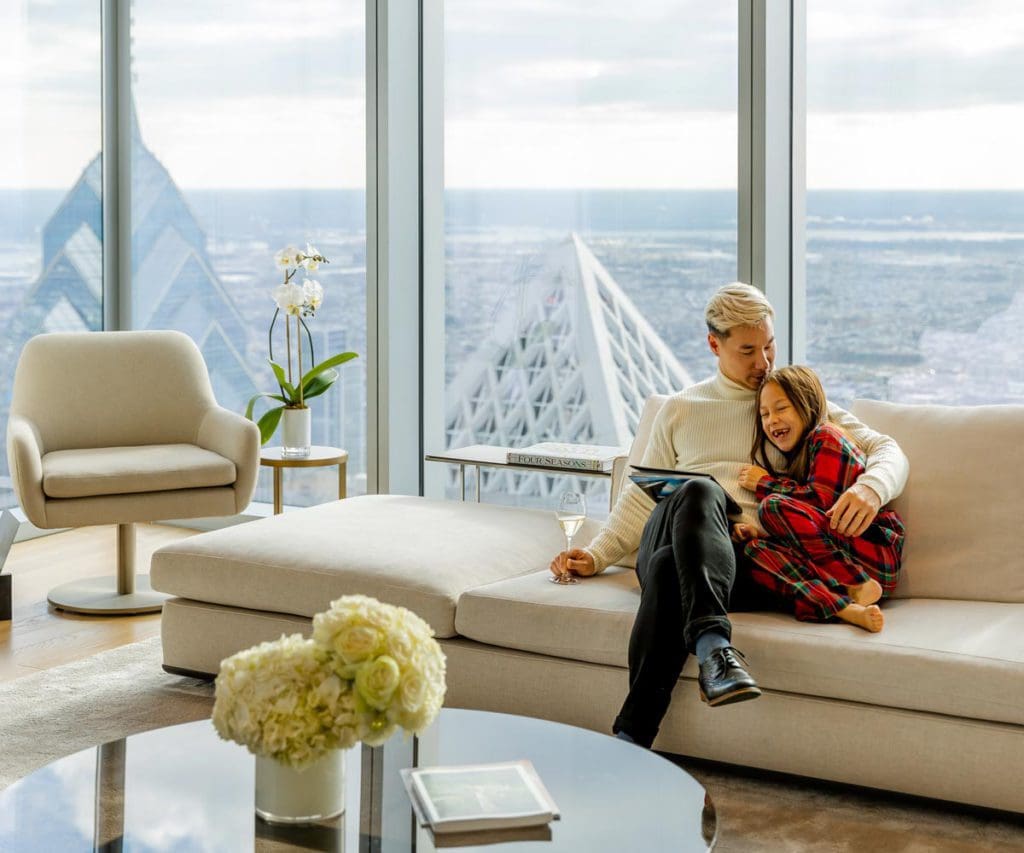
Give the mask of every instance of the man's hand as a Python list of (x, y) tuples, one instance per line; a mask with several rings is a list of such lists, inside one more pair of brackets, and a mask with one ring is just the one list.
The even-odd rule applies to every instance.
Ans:
[(736, 543), (745, 542), (765, 535), (763, 531), (759, 530), (756, 526), (745, 523), (735, 523), (732, 527), (731, 537)]
[(760, 466), (752, 465), (745, 465), (740, 469), (739, 478), (739, 486), (750, 491), (756, 491), (757, 486), (761, 479), (769, 476), (769, 472)]
[(596, 567), (592, 555), (583, 549), (574, 548), (568, 552), (564, 551), (558, 554), (551, 562), (549, 568), (553, 575), (559, 576), (567, 572), (580, 576), (593, 576), (596, 572)]
[(881, 499), (870, 487), (855, 483), (841, 495), (836, 502), (826, 513), (830, 520), (830, 528), (845, 536), (856, 537), (864, 533), (876, 516), (881, 506)]

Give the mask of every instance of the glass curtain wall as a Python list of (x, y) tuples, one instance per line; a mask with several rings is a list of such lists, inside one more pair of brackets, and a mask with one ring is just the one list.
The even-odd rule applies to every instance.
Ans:
[(867, 0), (854, 6), (841, 0), (807, 2), (807, 353), (809, 362), (821, 371), (830, 397), (843, 404), (859, 396), (905, 402), (968, 404), (1024, 401), (1024, 360), (1020, 357), (1017, 332), (1024, 323), (1024, 165), (1019, 142), (1024, 120), (1024, 90), (1020, 83), (1024, 41), (1024, 8), (1011, 0), (958, 0), (954, 2)]
[[(714, 369), (705, 340), (703, 306), (712, 290), (737, 277), (737, 71), (738, 25), (736, 4), (592, 1), (519, 5), (477, 0), (447, 0), (444, 13), (445, 279), (445, 437), (448, 447), (483, 444), (519, 447), (542, 441), (629, 445), (646, 396), (674, 391)], [(592, 495), (592, 515), (608, 507), (605, 481), (503, 472), (483, 470), (484, 500), (552, 508), (561, 490), (583, 488)], [(455, 470), (446, 483), (449, 498), (458, 494)]]
[[(20, 351), (28, 339), (41, 332), (95, 330), (102, 327), (102, 285), (101, 38), (100, 4), (94, 0), (5, 0), (0, 6), (0, 32), (4, 35), (0, 59), (0, 103), (4, 103), (0, 151), (0, 407), (0, 422), (6, 424), (10, 406), (13, 376)], [(1, 454), (0, 507), (16, 507), (5, 454)]]
[[(190, 334), (203, 352), (220, 405), (241, 412), (257, 391), (279, 392), (268, 362), (268, 332), (275, 309), (271, 291), (284, 279), (273, 258), (280, 248), (313, 246), (331, 261), (309, 275), (324, 287), (323, 305), (307, 323), (316, 362), (343, 351), (355, 351), (361, 357), (340, 367), (338, 383), (311, 403), (314, 443), (348, 449), (348, 494), (366, 490), (366, 437), (365, 4), (351, 0), (296, 0), (287, 4), (242, 0), (219, 2), (134, 0), (132, 31), (133, 110), (131, 311), (133, 328), (175, 328)], [(286, 472), (284, 503), (303, 506), (337, 497), (337, 472), (333, 467)], [(274, 325), (274, 359), (285, 362), (284, 316)], [(273, 490), (269, 471), (262, 471), (255, 500), (271, 502)], [(264, 399), (256, 407), (256, 417), (276, 403)], [(280, 444), (280, 428), (267, 446)], [(303, 358), (310, 357), (304, 332)]]

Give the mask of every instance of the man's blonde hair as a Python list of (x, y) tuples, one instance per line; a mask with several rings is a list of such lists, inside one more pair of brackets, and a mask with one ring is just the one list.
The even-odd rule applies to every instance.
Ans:
[(722, 339), (727, 338), (733, 329), (740, 326), (757, 326), (762, 324), (766, 318), (774, 318), (774, 310), (762, 292), (756, 288), (744, 283), (736, 282), (720, 287), (706, 305), (705, 318), (709, 332)]

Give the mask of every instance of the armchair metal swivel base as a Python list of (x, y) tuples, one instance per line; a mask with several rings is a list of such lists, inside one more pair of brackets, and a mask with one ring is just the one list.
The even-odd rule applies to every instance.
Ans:
[(115, 579), (108, 575), (65, 583), (50, 590), (47, 595), (49, 603), (58, 609), (69, 612), (93, 615), (128, 615), (160, 612), (166, 599), (171, 596), (150, 589), (149, 574), (135, 574), (136, 531), (134, 523), (117, 524), (117, 574)]

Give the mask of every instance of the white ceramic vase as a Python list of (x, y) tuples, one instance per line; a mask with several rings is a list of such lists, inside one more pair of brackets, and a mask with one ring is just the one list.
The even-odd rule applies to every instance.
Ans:
[(322, 759), (303, 769), (297, 770), (272, 758), (255, 755), (255, 811), (260, 818), (269, 823), (289, 824), (312, 823), (336, 817), (342, 814), (345, 808), (344, 787), (344, 751), (331, 749)]
[(286, 408), (283, 412), (281, 421), (282, 435), (283, 456), (293, 458), (301, 458), (309, 456), (311, 447), (311, 411), (310, 407), (300, 408)]

